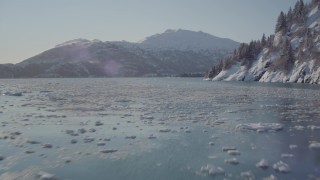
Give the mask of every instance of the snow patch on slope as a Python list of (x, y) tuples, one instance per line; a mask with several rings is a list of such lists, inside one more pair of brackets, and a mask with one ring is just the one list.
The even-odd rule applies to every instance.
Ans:
[(240, 63), (236, 63), (238, 64), (235, 64), (228, 69), (227, 70), (223, 70), (212, 80), (214, 81), (218, 81), (227, 79), (229, 76), (235, 74), (238, 70), (240, 66)]
[(73, 45), (86, 45), (99, 41), (97, 40), (92, 41), (85, 39), (76, 39), (68, 41), (67, 41), (63, 43), (56, 45), (56, 47), (59, 47)]
[(266, 71), (259, 81), (260, 82), (287, 82), (288, 78), (285, 74), (284, 72), (272, 71)]

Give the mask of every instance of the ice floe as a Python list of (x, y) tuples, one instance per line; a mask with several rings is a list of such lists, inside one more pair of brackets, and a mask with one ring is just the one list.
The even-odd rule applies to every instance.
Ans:
[(309, 147), (311, 149), (316, 150), (320, 150), (320, 143), (316, 142), (314, 142), (310, 144)]
[(136, 136), (132, 135), (133, 136), (126, 136), (125, 139), (136, 139)]
[(95, 126), (102, 126), (104, 124), (102, 122), (98, 121), (96, 121), (95, 124)]
[(25, 153), (27, 154), (31, 154), (36, 152), (33, 150), (26, 150)]
[(284, 125), (280, 123), (246, 123), (242, 124), (238, 124), (236, 127), (237, 129), (242, 130), (250, 130), (260, 132), (274, 132), (279, 131), (283, 129)]
[(170, 132), (172, 130), (170, 129), (163, 129), (159, 130), (159, 132), (166, 133), (166, 132)]
[(235, 147), (223, 147), (222, 150), (224, 152), (226, 152), (230, 150), (237, 150), (237, 148)]
[(86, 143), (90, 143), (94, 141), (96, 139), (94, 137), (90, 137), (88, 136), (86, 137), (82, 140)]
[(280, 155), (282, 156), (280, 157), (285, 158), (293, 158), (295, 156), (293, 154), (289, 154), (285, 153)]
[(242, 178), (249, 180), (254, 180), (255, 178), (254, 174), (250, 171), (245, 171), (247, 172), (241, 172), (240, 174)]
[(47, 144), (43, 144), (42, 147), (45, 148), (50, 148), (54, 147), (50, 144), (46, 143)]
[(113, 153), (118, 151), (119, 150), (111, 149), (103, 149), (98, 152), (105, 153)]
[(281, 161), (280, 161), (276, 163), (272, 166), (275, 171), (282, 173), (289, 173), (291, 170), (289, 165)]
[(320, 130), (320, 126), (310, 125), (309, 125), (306, 127), (312, 130), (312, 131), (316, 130)]
[(22, 96), (23, 95), (22, 92), (6, 92), (4, 93), (3, 94), (3, 95), (8, 96)]
[(256, 167), (263, 169), (265, 169), (269, 168), (269, 164), (267, 160), (263, 159), (261, 159), (256, 165)]
[(48, 173), (43, 171), (39, 171), (41, 172), (38, 172), (36, 176), (37, 180), (58, 180), (55, 176), (54, 174)]
[(238, 159), (236, 158), (232, 158), (230, 159), (226, 159), (223, 161), (227, 164), (238, 165), (239, 163)]
[(204, 175), (215, 176), (220, 175), (224, 175), (225, 173), (224, 169), (223, 168), (208, 164), (209, 165), (203, 166), (201, 167), (200, 172)]
[(264, 180), (278, 180), (278, 178), (272, 174), (269, 176), (262, 179)]
[(229, 150), (226, 152), (230, 155), (235, 156), (240, 155), (240, 151), (236, 150)]
[(78, 141), (75, 139), (73, 139), (69, 142), (72, 144), (76, 144)]
[(289, 147), (291, 150), (294, 149), (298, 148), (298, 146), (296, 145), (291, 144), (293, 145), (289, 145)]
[(99, 142), (98, 141), (97, 146), (105, 146), (107, 144), (104, 142)]

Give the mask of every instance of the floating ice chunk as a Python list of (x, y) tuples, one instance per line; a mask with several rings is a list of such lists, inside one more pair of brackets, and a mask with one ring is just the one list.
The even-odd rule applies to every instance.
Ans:
[(87, 131), (91, 133), (96, 132), (96, 129), (92, 128), (91, 128)]
[(291, 149), (295, 149), (299, 147), (296, 145), (289, 145), (290, 150)]
[(273, 132), (282, 130), (284, 125), (280, 123), (246, 123), (244, 124), (239, 124), (235, 127), (238, 129), (243, 130), (251, 130), (259, 132)]
[(25, 153), (27, 154), (31, 154), (36, 152), (33, 150), (26, 150)]
[(56, 179), (55, 175), (42, 171), (40, 171), (36, 176), (37, 180), (57, 180), (57, 177)]
[(214, 145), (214, 142), (210, 141), (208, 144), (212, 146)]
[(225, 159), (224, 162), (228, 164), (237, 165), (239, 164), (239, 160), (238, 162), (237, 158), (232, 158), (230, 159)]
[(111, 149), (103, 149), (99, 151), (102, 153), (113, 153), (118, 151), (119, 150)]
[(155, 118), (152, 116), (141, 116), (141, 119), (153, 120)]
[(160, 130), (158, 131), (163, 133), (166, 132), (170, 132), (172, 130), (170, 129), (162, 129)]
[(125, 139), (135, 139), (137, 137), (133, 135), (134, 136), (126, 136)]
[(52, 145), (47, 143), (48, 144), (43, 144), (43, 148), (52, 148), (53, 146)]
[(301, 131), (305, 129), (305, 127), (300, 125), (298, 125), (294, 127), (294, 129), (299, 130)]
[(95, 126), (102, 126), (104, 124), (102, 122), (98, 121), (96, 121), (95, 124)]
[(40, 144), (40, 142), (32, 140), (27, 140), (26, 143), (31, 144)]
[(320, 126), (310, 125), (306, 127), (312, 130), (312, 131), (316, 130), (320, 130)]
[(269, 177), (266, 177), (262, 179), (264, 180), (278, 180), (277, 177), (271, 174)]
[(2, 95), (9, 96), (22, 96), (22, 92), (6, 92)]
[(65, 130), (65, 133), (70, 135), (75, 133), (74, 132), (73, 130), (72, 130)]
[(86, 137), (83, 139), (85, 143), (89, 143), (94, 141), (95, 139), (92, 137)]
[(225, 123), (225, 121), (223, 120), (217, 120), (212, 123), (215, 125), (220, 125)]
[(237, 150), (237, 148), (235, 147), (224, 147), (221, 149), (225, 152), (229, 151), (230, 150)]
[(72, 159), (71, 157), (65, 157), (62, 159), (66, 162), (64, 163), (69, 163), (73, 160)]
[(212, 156), (208, 156), (208, 159), (216, 159), (218, 157), (214, 156), (210, 155)]
[(280, 172), (281, 173), (289, 173), (290, 171), (290, 166), (287, 164), (281, 161), (278, 162), (273, 165), (273, 169), (276, 171)]
[(105, 146), (107, 144), (104, 142), (99, 142), (98, 141), (97, 146)]
[(282, 156), (280, 157), (285, 158), (291, 158), (295, 156), (292, 154), (287, 154), (285, 153), (280, 155)]
[(226, 152), (230, 155), (237, 156), (235, 155), (240, 155), (240, 152), (237, 150), (229, 150)]
[(76, 131), (72, 130), (66, 130), (65, 133), (72, 136), (78, 136), (78, 134), (74, 132)]
[(79, 133), (83, 134), (87, 132), (84, 128), (80, 128), (82, 129), (78, 129), (78, 133)]
[(309, 149), (318, 150), (320, 150), (320, 143), (316, 142), (312, 143), (309, 145)]
[(224, 175), (225, 173), (224, 169), (220, 167), (217, 167), (209, 164), (206, 166), (202, 166), (200, 171), (201, 171), (202, 174), (207, 175), (213, 176), (220, 175)]
[(251, 171), (247, 171), (245, 172), (241, 172), (240, 176), (241, 174), (241, 178), (242, 177), (245, 179), (251, 180), (255, 180), (255, 177)]
[(72, 144), (76, 144), (78, 141), (75, 139), (73, 139), (69, 142)]
[(21, 132), (17, 131), (15, 132), (11, 132), (10, 135), (15, 136), (21, 135)]
[(269, 164), (267, 160), (263, 159), (261, 159), (256, 165), (256, 167), (263, 169), (265, 169), (269, 168)]
[(149, 139), (156, 139), (156, 137), (152, 135), (147, 138)]

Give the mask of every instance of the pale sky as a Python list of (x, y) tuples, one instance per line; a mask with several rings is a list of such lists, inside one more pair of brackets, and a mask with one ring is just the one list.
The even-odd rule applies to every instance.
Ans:
[(270, 36), (274, 31), (275, 23), (278, 16), (281, 11), (287, 12), (290, 6), (293, 7), (297, 0), (0, 0), (0, 63), (16, 63), (38, 54), (59, 44), (66, 41), (78, 38), (83, 38), (91, 40), (96, 39), (106, 41), (127, 40), (125, 41), (135, 42), (154, 34), (163, 32), (167, 29), (183, 29), (206, 32), (219, 37), (228, 38), (241, 42), (246, 42), (253, 40), (260, 39), (263, 33)]

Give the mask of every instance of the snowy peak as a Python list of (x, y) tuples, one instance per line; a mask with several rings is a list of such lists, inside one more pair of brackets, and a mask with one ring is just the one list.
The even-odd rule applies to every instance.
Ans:
[(89, 45), (96, 42), (102, 42), (99, 40), (95, 40), (91, 41), (86, 39), (82, 39), (80, 38), (78, 39), (70, 40), (60, 44), (56, 45), (56, 47), (59, 47), (73, 45)]
[(214, 50), (219, 49), (232, 50), (238, 47), (239, 43), (235, 41), (228, 39), (224, 38), (220, 38), (201, 31), (196, 32), (194, 31), (180, 29), (176, 30), (172, 29), (169, 29), (164, 32), (160, 34), (157, 34), (150, 36), (139, 42), (141, 46), (145, 48), (162, 49), (166, 49), (189, 50), (193, 50), (197, 51), (202, 50)]

